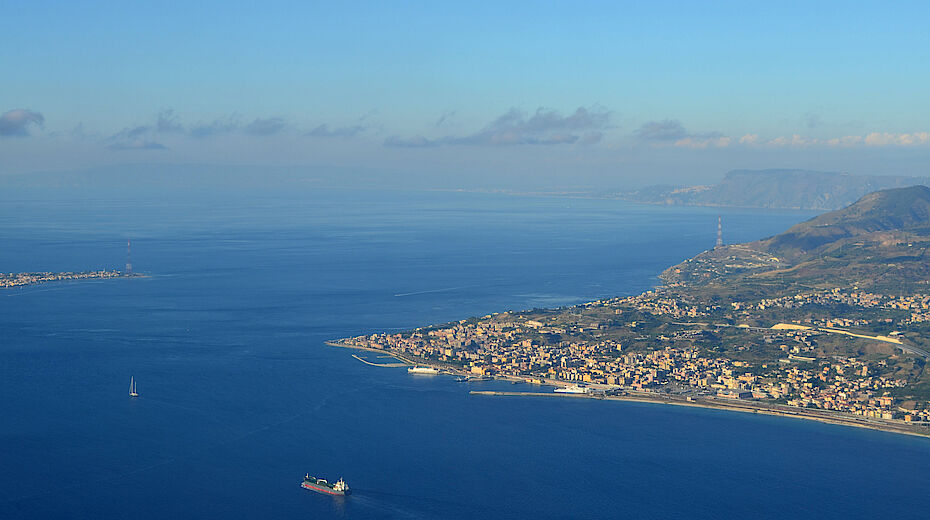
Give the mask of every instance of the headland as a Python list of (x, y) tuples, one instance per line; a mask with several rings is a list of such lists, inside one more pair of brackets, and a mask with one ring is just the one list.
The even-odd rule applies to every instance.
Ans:
[(585, 385), (587, 397), (707, 407), (791, 417), (930, 436), (930, 261), (930, 187), (916, 186), (870, 193), (848, 207), (815, 217), (773, 237), (745, 244), (719, 245), (664, 271), (661, 286), (638, 295), (600, 300), (562, 308), (498, 313), (398, 333), (361, 335), (330, 344), (391, 354), (404, 363), (429, 365), (449, 373), (559, 386)]

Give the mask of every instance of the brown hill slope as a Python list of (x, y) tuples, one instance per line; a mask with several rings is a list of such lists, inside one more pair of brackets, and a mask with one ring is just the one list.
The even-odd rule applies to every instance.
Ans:
[(746, 292), (761, 294), (780, 294), (797, 290), (797, 286), (814, 287), (854, 286), (898, 293), (911, 293), (929, 290), (930, 266), (930, 188), (922, 185), (870, 193), (848, 207), (819, 216), (799, 224), (776, 236), (750, 243), (719, 247), (703, 253), (666, 271), (661, 277), (671, 286), (700, 287), (727, 293)]

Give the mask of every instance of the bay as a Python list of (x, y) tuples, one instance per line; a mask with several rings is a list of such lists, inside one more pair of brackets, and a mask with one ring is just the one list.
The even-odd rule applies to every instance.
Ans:
[[(722, 214), (726, 241), (741, 242), (774, 234), (812, 215), (804, 212), (657, 207), (602, 200), (516, 197), (494, 194), (319, 189), (303, 193), (108, 199), (4, 200), (0, 206), (0, 270), (7, 272), (121, 268), (128, 239), (132, 239), (132, 263), (146, 278), (53, 284), (0, 291), (0, 518), (242, 518), (300, 516), (315, 518), (736, 518), (834, 518), (883, 514), (906, 518), (924, 518), (930, 469), (930, 440), (791, 419), (637, 403), (495, 398), (468, 395), (468, 389), (520, 389), (502, 381), (462, 385), (447, 377), (413, 377), (404, 370), (372, 367), (352, 359), (352, 351), (324, 346), (325, 339), (420, 326), (511, 309), (557, 306), (649, 290), (661, 270), (714, 245), (717, 215)], [(333, 479), (345, 476), (355, 494), (340, 500), (302, 490), (297, 486), (306, 472)], [(127, 397), (130, 375), (137, 379), (140, 398)]]

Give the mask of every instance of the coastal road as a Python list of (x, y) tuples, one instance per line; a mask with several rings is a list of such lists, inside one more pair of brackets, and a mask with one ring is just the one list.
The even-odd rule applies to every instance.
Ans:
[(902, 344), (897, 345), (902, 351), (923, 357), (926, 360), (930, 361), (930, 352), (924, 349), (902, 343)]

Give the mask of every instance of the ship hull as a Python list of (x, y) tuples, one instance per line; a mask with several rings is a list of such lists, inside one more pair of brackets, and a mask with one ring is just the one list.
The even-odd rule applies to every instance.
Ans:
[(307, 482), (303, 482), (300, 487), (321, 493), (338, 496), (343, 496), (347, 493), (342, 491), (337, 491), (331, 488), (324, 486), (317, 485)]

